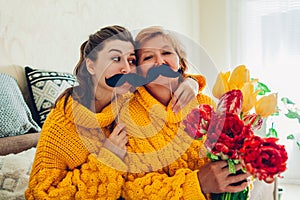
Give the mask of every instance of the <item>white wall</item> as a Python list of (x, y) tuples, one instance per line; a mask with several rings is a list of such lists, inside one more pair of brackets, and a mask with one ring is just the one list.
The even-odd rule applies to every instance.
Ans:
[(81, 0), (8, 0), (0, 0), (0, 65), (17, 64), (22, 66), (29, 65), (33, 67), (72, 72), (73, 69), (79, 58), (79, 50), (80, 44), (101, 27), (108, 25), (118, 24), (126, 27), (130, 30), (135, 30), (152, 25), (160, 25), (184, 35), (196, 41), (199, 41), (199, 17), (198, 13), (199, 3), (197, 0), (155, 0), (148, 1), (142, 0), (91, 0), (87, 1)]
[(227, 28), (228, 28), (227, 24), (226, 1), (224, 0), (200, 0), (200, 43), (205, 49), (214, 62), (216, 67), (220, 70), (228, 67), (228, 45), (227, 41), (228, 33)]

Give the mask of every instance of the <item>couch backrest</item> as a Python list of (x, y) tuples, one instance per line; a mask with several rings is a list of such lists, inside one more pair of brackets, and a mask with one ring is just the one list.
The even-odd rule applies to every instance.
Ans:
[(7, 65), (3, 66), (0, 66), (0, 73), (4, 73), (10, 75), (16, 79), (20, 88), (24, 98), (31, 111), (33, 111), (33, 101), (30, 95), (26, 78), (25, 73), (24, 67), (17, 65)]

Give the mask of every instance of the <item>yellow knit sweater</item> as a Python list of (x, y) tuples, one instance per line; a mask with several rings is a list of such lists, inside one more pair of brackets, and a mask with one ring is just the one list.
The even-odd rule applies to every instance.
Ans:
[[(26, 199), (86, 199), (117, 199), (121, 194), (121, 188), (124, 183), (121, 172), (115, 169), (116, 168), (126, 171), (127, 167), (117, 156), (102, 146), (104, 140), (110, 132), (109, 127), (115, 118), (114, 103), (108, 106), (100, 114), (95, 114), (77, 102), (69, 98), (66, 106), (65, 113), (63, 107), (64, 99), (59, 102), (56, 107), (52, 110), (44, 124), (37, 148), (36, 154), (31, 173), (28, 188), (25, 193)], [(122, 100), (118, 99), (120, 104), (122, 104)]]
[[(43, 126), (30, 176), (29, 185), (25, 193), (26, 199), (107, 199), (118, 199), (121, 195), (126, 199), (205, 199), (198, 182), (197, 170), (207, 161), (202, 141), (193, 141), (184, 131), (181, 122), (191, 109), (199, 103), (212, 103), (211, 99), (202, 94), (198, 94), (198, 101), (193, 101), (175, 116), (171, 109), (170, 105), (166, 107), (157, 102), (143, 87), (138, 90), (133, 98), (129, 101), (125, 98), (118, 99), (118, 105), (112, 104), (108, 106), (99, 114), (94, 113), (70, 98), (67, 103), (65, 111), (63, 107), (64, 99), (61, 100), (48, 116)], [(122, 105), (126, 106), (121, 111), (119, 119), (124, 121), (127, 125), (127, 130), (129, 137), (129, 141), (127, 149), (128, 153), (124, 161), (102, 146), (104, 141), (111, 131), (110, 125), (115, 120), (116, 110)], [(204, 87), (205, 83), (201, 85), (202, 78), (198, 79), (199, 85)]]
[(188, 113), (200, 103), (204, 103), (214, 105), (212, 99), (205, 95), (199, 93), (196, 99), (192, 101), (177, 114), (172, 113), (171, 105), (164, 106), (149, 94), (145, 88), (141, 87), (137, 91), (133, 97), (123, 106), (120, 112), (120, 118), (126, 125), (129, 139), (125, 161), (128, 167), (128, 172), (125, 178), (125, 184), (123, 188), (122, 195), (125, 199), (185, 199), (189, 200), (198, 199), (206, 199), (202, 192), (198, 181), (197, 172), (208, 160), (206, 157), (206, 151), (202, 141), (190, 138), (184, 130), (184, 125), (181, 123)]

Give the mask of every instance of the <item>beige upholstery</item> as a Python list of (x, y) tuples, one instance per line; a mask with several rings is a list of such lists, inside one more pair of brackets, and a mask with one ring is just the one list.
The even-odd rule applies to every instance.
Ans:
[[(0, 155), (6, 155), (10, 153), (18, 153), (20, 152), (36, 146), (38, 141), (39, 135), (39, 133), (29, 133), (31, 134), (26, 134), (22, 135), (0, 138)], [(31, 111), (32, 113), (33, 111), (33, 103), (30, 97), (29, 90), (27, 86), (27, 84), (24, 67), (23, 67), (16, 65), (10, 65), (8, 66), (0, 66), (0, 73), (5, 73), (10, 75), (16, 79), (23, 95), (24, 99)]]

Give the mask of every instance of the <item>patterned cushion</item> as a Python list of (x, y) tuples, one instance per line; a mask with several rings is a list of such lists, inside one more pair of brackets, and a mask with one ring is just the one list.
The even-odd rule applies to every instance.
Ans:
[(34, 105), (35, 112), (39, 115), (33, 114), (34, 118), (41, 127), (45, 120), (56, 100), (59, 95), (66, 89), (76, 84), (76, 80), (74, 75), (67, 73), (54, 71), (50, 71), (35, 69), (30, 68), (32, 67), (25, 66), (25, 72), (30, 92), (35, 104)]
[(0, 137), (14, 136), (24, 134), (30, 132), (36, 132), (40, 131), (40, 127), (38, 125), (33, 119), (30, 110), (25, 101), (16, 80), (8, 74), (0, 73), (0, 83), (1, 81), (0, 93)]
[(15, 200), (25, 200), (24, 193), (27, 188), (30, 174), (31, 168), (36, 150), (36, 148), (32, 148), (17, 154), (11, 154), (4, 156), (0, 156), (0, 199)]

